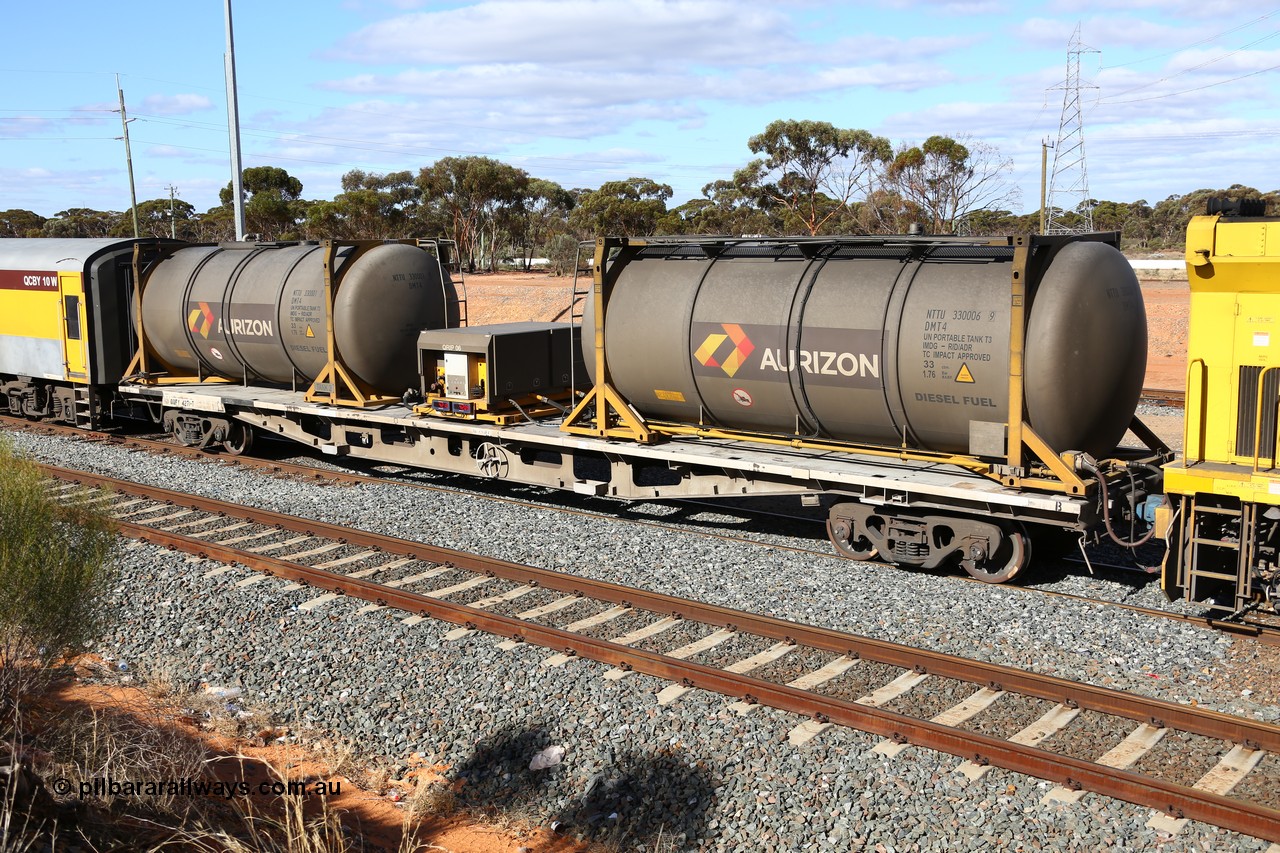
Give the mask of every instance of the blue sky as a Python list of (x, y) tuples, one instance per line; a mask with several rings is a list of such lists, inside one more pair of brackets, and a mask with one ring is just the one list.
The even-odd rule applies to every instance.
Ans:
[[(1242, 182), (1266, 191), (1280, 186), (1280, 6), (1220, 0), (1060, 0), (1046, 4), (969, 0), (869, 0), (859, 3), (799, 0), (534, 0), (293, 2), (289, 0), (234, 1), (244, 165), (279, 165), (303, 181), (305, 198), (333, 198), (344, 172), (414, 170), (447, 155), (489, 155), (566, 186), (595, 188), (607, 180), (643, 175), (673, 185), (672, 205), (698, 196), (704, 183), (728, 177), (751, 158), (746, 140), (776, 118), (823, 120), (915, 145), (934, 133), (966, 135), (994, 146), (1015, 165), (1010, 178), (1022, 192), (1015, 213), (1038, 207), (1041, 140), (1058, 135), (1068, 43), (1077, 23), (1088, 47), (1081, 68), (1090, 196), (1101, 199), (1156, 202), (1169, 195)], [(114, 74), (125, 91), (139, 201), (168, 196), (168, 186), (201, 211), (213, 206), (229, 175), (223, 60), (225, 36), (222, 0), (68, 1), (10, 4), (0, 112), (0, 209), (25, 208), (47, 216), (71, 206), (127, 210), (129, 198)]]

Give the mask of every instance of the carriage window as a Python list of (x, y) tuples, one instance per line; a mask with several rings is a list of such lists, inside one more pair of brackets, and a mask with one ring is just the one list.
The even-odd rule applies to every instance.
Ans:
[(80, 340), (81, 336), (79, 312), (79, 297), (74, 295), (64, 296), (64, 308), (66, 320), (66, 338), (69, 340)]

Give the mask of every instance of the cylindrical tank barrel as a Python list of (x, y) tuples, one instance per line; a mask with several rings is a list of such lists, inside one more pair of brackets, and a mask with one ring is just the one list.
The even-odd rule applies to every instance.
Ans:
[[(714, 425), (733, 430), (809, 436), (956, 453), (976, 452), (974, 434), (985, 455), (997, 455), (1010, 412), (1012, 248), (905, 239), (900, 243), (838, 242), (817, 253), (794, 244), (744, 243), (707, 251), (696, 243), (658, 243), (619, 257), (604, 321), (605, 356), (613, 384), (639, 412), (653, 420)], [(1129, 426), (1140, 395), (1146, 362), (1146, 318), (1138, 282), (1125, 258), (1108, 243), (1077, 240), (1035, 260), (1036, 280), (1027, 282), (1026, 327), (1023, 356), (1024, 418), (1056, 451), (1082, 450), (1099, 456), (1114, 447)], [(588, 368), (594, 370), (594, 350), (586, 346)], [(593, 304), (584, 322), (593, 323)]]
[[(280, 383), (312, 382), (328, 363), (323, 247), (313, 244), (270, 246), (230, 244), (183, 248), (159, 263), (148, 279), (142, 301), (143, 332), (160, 358), (175, 370)], [(336, 293), (332, 319), (338, 357), (352, 373), (374, 389), (392, 395), (417, 386), (416, 341), (421, 330), (457, 325), (457, 299), (452, 283), (431, 254), (408, 244), (383, 244), (352, 257), (350, 248), (340, 249), (341, 284)]]

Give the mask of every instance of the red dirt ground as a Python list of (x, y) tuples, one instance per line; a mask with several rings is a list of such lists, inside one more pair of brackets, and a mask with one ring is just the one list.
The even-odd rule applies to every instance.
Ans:
[[(57, 713), (65, 709), (104, 710), (131, 715), (150, 726), (175, 729), (190, 741), (203, 744), (208, 754), (219, 758), (208, 763), (210, 770), (225, 783), (244, 780), (254, 784), (283, 771), (289, 779), (308, 781), (341, 782), (341, 794), (328, 796), (329, 809), (342, 815), (342, 823), (370, 849), (398, 851), (406, 824), (407, 808), (416, 783), (425, 784), (440, 778), (447, 766), (429, 765), (410, 755), (400, 758), (410, 769), (406, 780), (386, 782), (381, 790), (369, 790), (366, 781), (333, 774), (327, 760), (299, 744), (279, 744), (270, 732), (251, 739), (232, 739), (201, 728), (183, 707), (167, 702), (136, 686), (121, 684), (86, 683), (77, 679), (61, 683), (42, 703), (46, 712)], [(470, 853), (579, 853), (588, 849), (586, 845), (554, 834), (548, 827), (528, 827), (512, 821), (498, 828), (462, 815), (424, 816), (418, 823), (414, 838), (421, 846), (409, 849)], [(255, 808), (269, 808), (269, 803), (254, 803)], [(95, 664), (93, 670), (100, 672), (103, 667)]]

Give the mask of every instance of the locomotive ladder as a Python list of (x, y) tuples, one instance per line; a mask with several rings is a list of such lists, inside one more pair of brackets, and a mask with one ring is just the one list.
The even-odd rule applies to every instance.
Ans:
[[(1235, 593), (1231, 610), (1238, 612), (1249, 603), (1248, 596), (1241, 592), (1249, 589), (1248, 575), (1253, 547), (1256, 506), (1246, 502), (1237, 508), (1202, 503), (1199, 496), (1193, 496), (1187, 503), (1187, 518), (1185, 524), (1187, 559), (1186, 589), (1190, 600), (1212, 599), (1214, 590), (1219, 589), (1224, 582), (1231, 584)], [(1231, 554), (1234, 554), (1235, 572), (1226, 571)], [(1204, 535), (1207, 522), (1216, 530), (1212, 535)], [(1224, 605), (1210, 603), (1216, 609), (1224, 609)]]
[(91, 429), (97, 428), (93, 418), (94, 394), (92, 387), (75, 386), (73, 390), (73, 407), (72, 418), (75, 426)]

